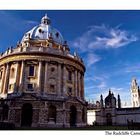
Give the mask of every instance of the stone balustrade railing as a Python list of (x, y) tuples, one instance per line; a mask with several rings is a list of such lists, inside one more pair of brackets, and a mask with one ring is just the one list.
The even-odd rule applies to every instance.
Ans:
[(56, 49), (48, 47), (47, 48), (45, 47), (39, 46), (41, 47), (33, 47), (29, 46), (31, 47), (21, 46), (20, 47), (14, 48), (10, 48), (10, 49), (8, 48), (5, 52), (0, 54), (0, 60), (3, 56), (4, 57), (8, 55), (17, 53), (28, 52), (41, 52), (45, 53), (45, 52), (47, 53), (59, 55), (67, 56), (72, 58), (78, 60), (83, 63), (82, 59), (77, 55), (77, 56), (70, 54), (69, 52), (58, 49)]

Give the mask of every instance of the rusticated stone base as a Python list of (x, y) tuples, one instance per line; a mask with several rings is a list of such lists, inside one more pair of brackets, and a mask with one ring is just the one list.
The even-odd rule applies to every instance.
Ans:
[[(23, 127), (27, 125), (28, 127), (39, 128), (58, 128), (77, 127), (82, 127), (86, 126), (86, 119), (87, 121), (86, 114), (87, 110), (86, 105), (86, 103), (73, 98), (58, 100), (51, 100), (43, 99), (39, 99), (35, 97), (25, 95), (21, 97), (16, 99), (10, 99), (0, 100), (0, 115), (1, 121), (5, 121), (2, 116), (7, 114), (3, 114), (3, 109), (4, 105), (8, 106), (8, 115), (7, 119), (6, 116), (7, 122), (15, 124), (16, 127)], [(24, 111), (23, 106), (27, 105), (25, 110)], [(71, 110), (71, 107), (75, 108), (75, 111)], [(31, 106), (30, 110), (29, 106)]]

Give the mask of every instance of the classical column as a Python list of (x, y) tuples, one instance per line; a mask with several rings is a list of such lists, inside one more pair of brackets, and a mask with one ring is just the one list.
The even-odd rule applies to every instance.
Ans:
[(45, 71), (44, 84), (44, 92), (45, 94), (48, 93), (48, 62), (45, 62)]
[(67, 78), (66, 73), (66, 65), (64, 63), (63, 68), (63, 95), (67, 94), (66, 93), (66, 82)]
[(6, 66), (4, 64), (2, 75), (1, 90), (1, 93), (3, 93), (4, 83), (5, 76), (6, 70)]
[(8, 90), (9, 82), (10, 68), (10, 64), (8, 63), (7, 62), (6, 69), (5, 77), (4, 84), (4, 91), (3, 89), (4, 94), (7, 94)]
[(20, 76), (19, 73), (20, 69), (20, 65), (18, 61), (17, 64), (17, 68), (15, 77), (15, 81), (14, 92), (18, 92), (19, 88), (19, 80)]
[(41, 86), (42, 74), (42, 61), (39, 61), (38, 74), (38, 93), (41, 94)]
[(57, 81), (57, 86), (58, 90), (57, 88), (57, 94), (59, 94), (60, 96), (61, 92), (61, 64), (58, 64), (58, 73), (57, 78), (58, 76)]
[(81, 93), (82, 97), (81, 95), (82, 99), (84, 99), (84, 75), (82, 73), (81, 77), (82, 75), (81, 81), (82, 79), (81, 84)]
[(75, 68), (74, 75), (74, 96), (77, 96), (77, 70)]
[(72, 73), (72, 96), (75, 96), (75, 74), (73, 70)]
[(78, 70), (77, 78), (78, 90), (77, 96), (80, 97), (81, 86), (80, 83), (81, 83), (80, 80), (80, 72)]
[(20, 78), (19, 83), (19, 88), (20, 86), (19, 91), (20, 93), (24, 92), (24, 80), (25, 76), (24, 78), (25, 74), (25, 62), (24, 59), (21, 63), (21, 67), (20, 76), (19, 80)]

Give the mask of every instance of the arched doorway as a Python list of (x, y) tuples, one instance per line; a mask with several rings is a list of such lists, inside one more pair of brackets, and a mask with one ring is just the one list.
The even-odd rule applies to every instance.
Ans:
[(29, 103), (25, 103), (25, 105), (24, 103), (22, 107), (21, 120), (21, 126), (23, 126), (30, 127), (32, 123), (32, 118), (33, 112), (32, 105)]
[(71, 106), (70, 109), (70, 125), (71, 127), (75, 127), (76, 125), (77, 114), (77, 110), (75, 106)]
[(112, 115), (109, 113), (106, 114), (106, 119), (107, 125), (112, 125)]
[(52, 105), (49, 106), (48, 115), (48, 121), (51, 123), (56, 123), (56, 107)]
[(9, 106), (6, 104), (4, 104), (2, 110), (2, 121), (8, 120), (8, 118)]
[(82, 122), (85, 123), (85, 111), (83, 107), (82, 112)]

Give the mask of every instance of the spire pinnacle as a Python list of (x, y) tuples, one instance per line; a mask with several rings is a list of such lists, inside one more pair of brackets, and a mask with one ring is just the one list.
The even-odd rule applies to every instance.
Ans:
[(136, 78), (133, 78), (132, 81), (132, 86), (137, 86)]

